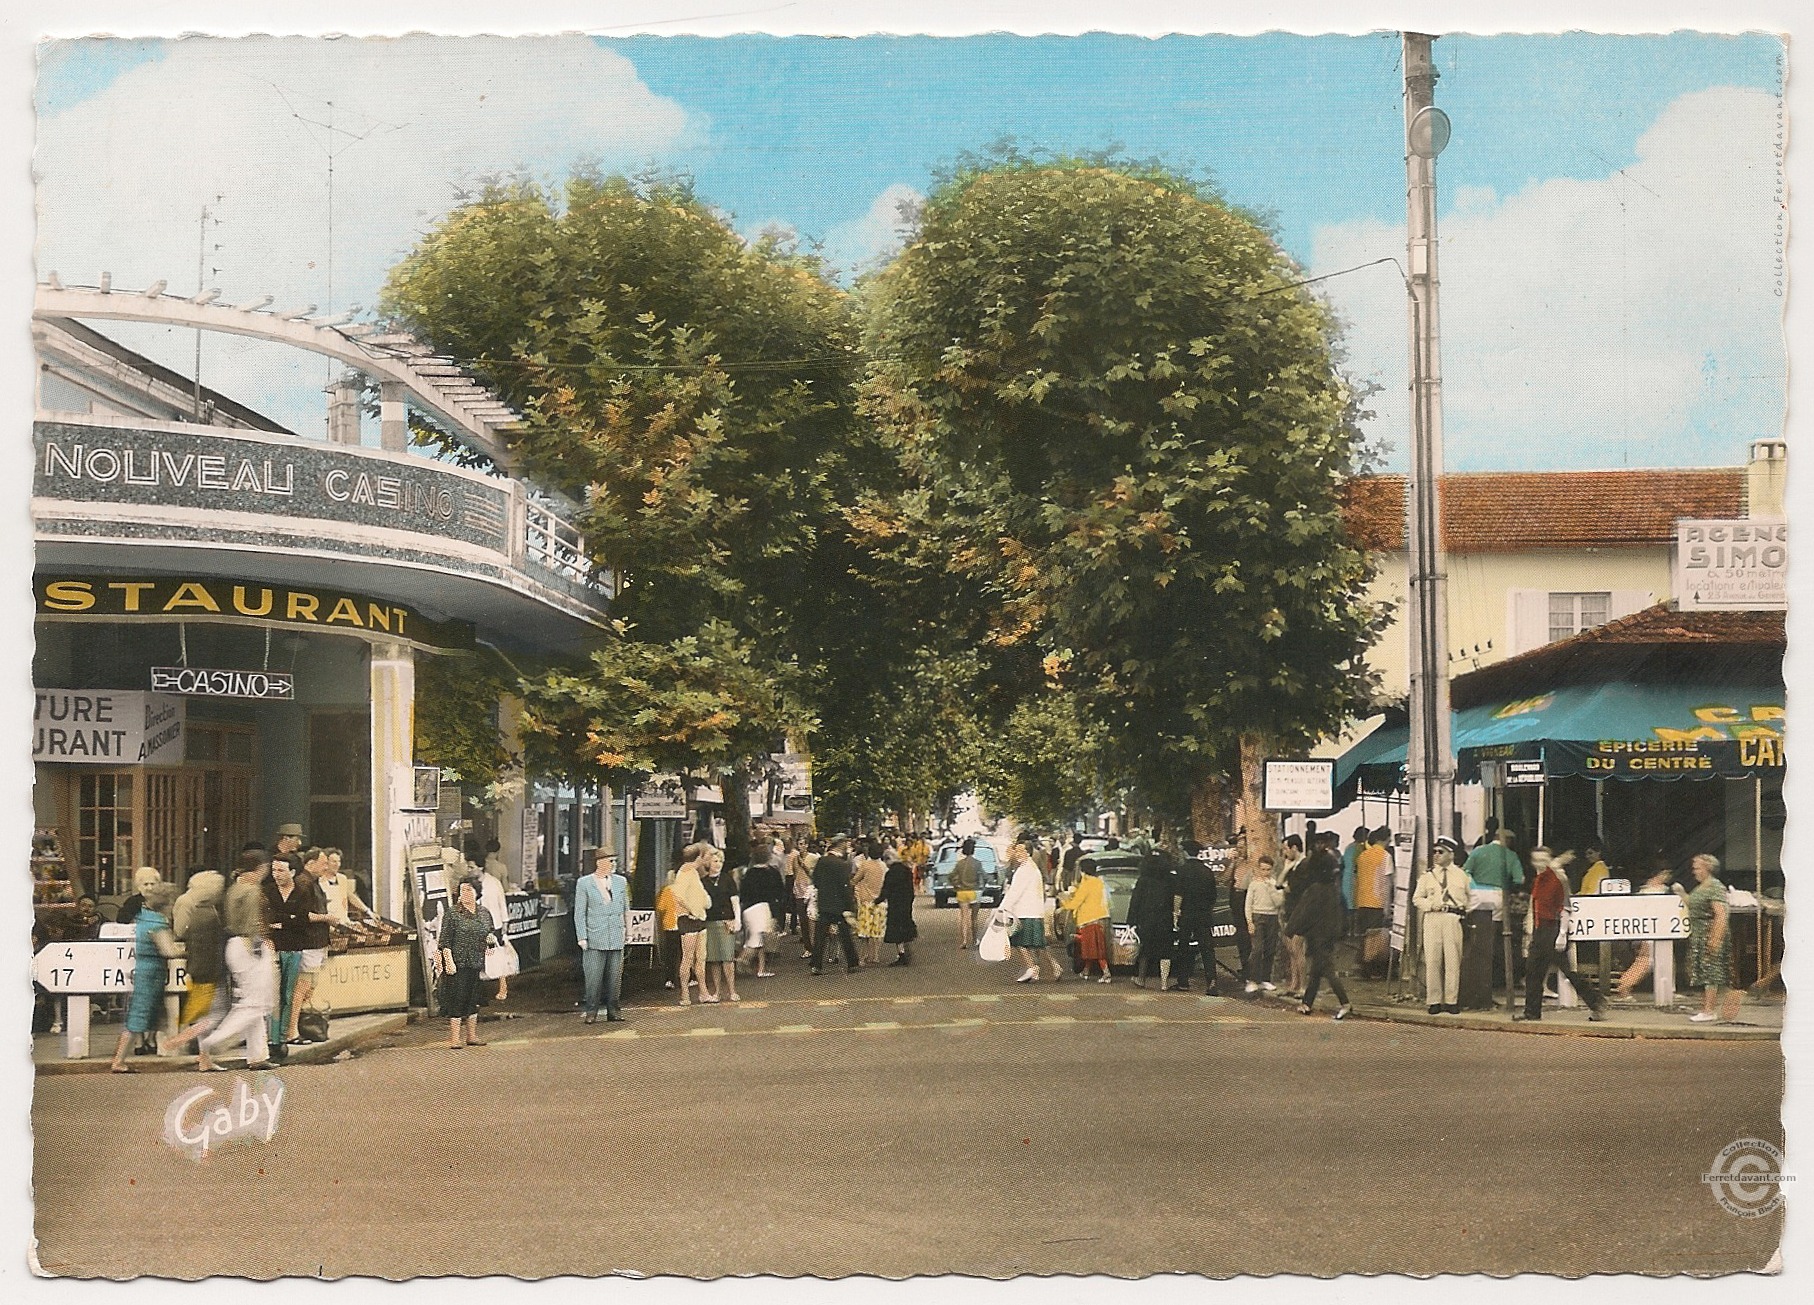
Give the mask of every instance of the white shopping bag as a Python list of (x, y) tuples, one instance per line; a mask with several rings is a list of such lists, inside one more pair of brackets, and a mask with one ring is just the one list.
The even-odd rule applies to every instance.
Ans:
[(1009, 935), (1012, 922), (999, 916), (992, 920), (979, 943), (979, 958), (986, 962), (999, 962), (1007, 959), (1009, 954)]

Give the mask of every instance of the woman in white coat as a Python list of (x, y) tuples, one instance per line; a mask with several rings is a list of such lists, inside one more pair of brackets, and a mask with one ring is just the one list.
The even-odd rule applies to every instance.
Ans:
[(1044, 876), (1024, 845), (1016, 843), (1007, 852), (1006, 867), (1011, 877), (1000, 907), (1001, 911), (1016, 920), (1009, 942), (1025, 962), (1026, 969), (1015, 982), (1023, 983), (1036, 981), (1040, 977), (1041, 961), (1050, 965), (1054, 983), (1062, 977), (1061, 967), (1051, 954), (1046, 939), (1045, 921), (1048, 911)]

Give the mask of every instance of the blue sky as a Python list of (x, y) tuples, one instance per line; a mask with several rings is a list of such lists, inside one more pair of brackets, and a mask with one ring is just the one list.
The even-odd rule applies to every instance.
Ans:
[[(1285, 249), (1316, 274), (1402, 253), (1403, 173), (1397, 36), (1126, 37), (660, 37), (367, 41), (77, 41), (44, 47), (39, 80), (40, 269), (91, 284), (104, 268), (126, 287), (168, 276), (172, 292), (192, 292), (200, 206), (214, 212), (207, 280), (231, 299), (276, 293), (280, 304), (370, 305), (386, 270), (477, 176), (516, 168), (554, 179), (578, 163), (681, 168), (746, 234), (780, 223), (817, 242), (845, 272), (890, 252), (898, 201), (926, 190), (939, 166), (1006, 135), (1027, 149), (1123, 149), (1212, 177), (1232, 202), (1267, 215)], [(1447, 418), (1452, 469), (1737, 463), (1750, 439), (1779, 434), (1783, 407), (1777, 153), (1781, 45), (1769, 36), (1575, 36), (1447, 37), (1437, 42), (1438, 98), (1456, 125), (1441, 165)], [(1403, 292), (1390, 266), (1329, 280), (1323, 290), (1347, 322), (1355, 376), (1380, 387), (1372, 433), (1383, 446), (1403, 450)], [(319, 378), (240, 340), (210, 341), (204, 376), (311, 432), (320, 423)], [(173, 333), (115, 331), (183, 366), (189, 345)], [(337, 176), (331, 241), (325, 193), (329, 153)]]

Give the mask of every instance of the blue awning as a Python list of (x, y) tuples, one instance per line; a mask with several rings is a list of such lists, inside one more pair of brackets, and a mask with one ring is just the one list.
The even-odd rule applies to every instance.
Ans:
[[(1547, 774), (1629, 779), (1736, 777), (1783, 767), (1784, 693), (1780, 686), (1615, 682), (1591, 685), (1572, 685), (1513, 701), (1482, 704), (1452, 713), (1452, 745), (1465, 773), (1484, 760), (1544, 759)], [(1388, 792), (1402, 784), (1408, 744), (1408, 727), (1379, 728), (1337, 760), (1337, 785), (1352, 779), (1369, 792)]]

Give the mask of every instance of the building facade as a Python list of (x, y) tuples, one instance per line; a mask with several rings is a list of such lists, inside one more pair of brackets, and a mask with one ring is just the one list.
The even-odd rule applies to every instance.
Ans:
[[(228, 869), (240, 846), (296, 821), (312, 843), (340, 846), (382, 916), (404, 918), (404, 846), (434, 836), (434, 813), (420, 810), (413, 791), (415, 672), (420, 658), (469, 656), (480, 645), (538, 658), (579, 655), (606, 636), (612, 577), (592, 567), (568, 502), (514, 473), (504, 436), (517, 416), (453, 365), (412, 340), (361, 326), (102, 287), (70, 288), (54, 280), (39, 288), (32, 326), (39, 364), (34, 428), (35, 636), (34, 802), (37, 827), (57, 833), (73, 883), (105, 900), (130, 892), (131, 868), (149, 863), (180, 882), (192, 868)], [(322, 437), (308, 438), (121, 345), (101, 328), (115, 320), (219, 331), (290, 347), (299, 378), (335, 361)], [(466, 452), (462, 466), (411, 446), (410, 427), (431, 426)], [(514, 880), (535, 877), (532, 839), (500, 838)], [(527, 830), (528, 786), (496, 818), (500, 829)], [(378, 423), (361, 418), (361, 396), (377, 395)]]

